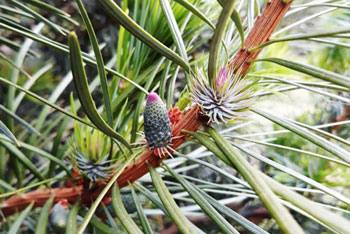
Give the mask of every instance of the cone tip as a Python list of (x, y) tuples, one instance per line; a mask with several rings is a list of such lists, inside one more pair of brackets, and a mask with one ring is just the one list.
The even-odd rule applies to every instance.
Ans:
[(160, 100), (160, 98), (157, 93), (153, 92), (152, 92), (148, 94), (147, 101), (154, 102)]

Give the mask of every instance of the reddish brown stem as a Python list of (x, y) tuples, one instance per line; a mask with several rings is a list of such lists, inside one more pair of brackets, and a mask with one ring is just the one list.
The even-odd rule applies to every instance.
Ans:
[[(93, 200), (99, 195), (103, 188), (103, 186), (97, 186), (97, 188), (90, 189), (86, 188), (82, 185), (79, 185), (71, 188), (64, 187), (60, 188), (33, 191), (22, 195), (15, 195), (5, 201), (1, 204), (2, 208), (1, 209), (5, 217), (24, 209), (33, 201), (35, 207), (42, 207), (49, 197), (54, 196), (55, 198), (55, 203), (63, 199), (67, 199), (71, 203), (75, 203), (79, 197), (81, 197), (81, 201), (86, 204)], [(128, 181), (132, 182), (145, 175), (148, 171), (147, 162), (153, 166), (151, 167), (157, 167), (167, 157), (160, 158), (154, 155), (153, 151), (149, 150), (144, 153), (133, 163), (127, 167), (119, 177), (117, 181), (120, 187), (125, 187), (128, 183)], [(183, 130), (196, 131), (200, 128), (200, 123), (198, 118), (199, 110), (199, 106), (195, 106), (189, 110), (173, 128), (173, 135), (178, 137), (172, 142), (174, 150), (181, 145), (185, 140), (186, 136), (181, 131)]]
[[(239, 68), (242, 66), (241, 74), (244, 74), (251, 65), (249, 61), (256, 58), (259, 54), (260, 50), (249, 54), (248, 50), (257, 46), (267, 41), (282, 19), (289, 8), (291, 3), (284, 3), (283, 0), (273, 0), (267, 4), (261, 15), (257, 19), (253, 27), (246, 40), (244, 49), (239, 51), (229, 63), (231, 68)], [(22, 210), (32, 202), (34, 202), (36, 207), (41, 207), (50, 197), (55, 196), (55, 203), (66, 198), (70, 203), (74, 203), (80, 197), (83, 203), (87, 203), (95, 199), (99, 194), (104, 186), (99, 186), (93, 190), (89, 190), (81, 185), (71, 188), (64, 187), (60, 188), (33, 191), (22, 195), (15, 195), (1, 203), (1, 210), (5, 217)], [(126, 186), (128, 181), (132, 182), (148, 173), (147, 162), (153, 167), (157, 167), (165, 157), (161, 159), (154, 155), (152, 151), (147, 151), (142, 155), (132, 164), (127, 167), (120, 176), (117, 181), (120, 187)], [(182, 134), (181, 130), (197, 131), (200, 127), (199, 114), (201, 109), (197, 106), (193, 106), (175, 126), (173, 130), (174, 136), (183, 136), (173, 141), (173, 148), (175, 149), (181, 145), (185, 140), (186, 136)]]
[(275, 30), (290, 7), (291, 1), (288, 3), (284, 3), (283, 0), (273, 0), (268, 2), (264, 10), (261, 15), (257, 18), (251, 31), (245, 40), (244, 49), (241, 49), (229, 63), (230, 68), (240, 70), (241, 74), (245, 74), (251, 65), (250, 61), (256, 58), (259, 54), (261, 50), (250, 53), (249, 54), (249, 50), (269, 40), (270, 37)]

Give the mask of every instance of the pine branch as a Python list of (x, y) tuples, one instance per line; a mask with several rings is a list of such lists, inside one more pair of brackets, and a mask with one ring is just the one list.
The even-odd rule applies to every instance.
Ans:
[[(261, 50), (250, 53), (247, 51), (267, 41), (275, 30), (290, 7), (291, 2), (285, 4), (283, 0), (271, 0), (257, 19), (245, 42), (244, 49), (240, 50), (231, 60), (229, 64), (231, 68), (239, 69), (242, 75), (252, 66), (249, 62), (257, 57)], [(83, 204), (88, 204), (96, 198), (103, 188), (103, 184), (88, 190), (88, 186), (79, 185), (72, 188), (63, 187), (59, 188), (33, 191), (20, 195), (15, 195), (0, 204), (3, 213), (5, 217), (24, 209), (33, 201), (35, 207), (42, 207), (48, 199), (53, 196), (55, 197), (55, 203), (63, 199), (67, 199), (71, 203), (75, 203), (80, 197)], [(127, 167), (117, 180), (119, 187), (127, 186), (128, 181), (132, 182), (148, 173), (147, 162), (155, 168), (160, 165), (161, 161), (167, 157), (160, 158), (152, 153), (154, 151), (148, 150), (142, 155), (132, 164)], [(173, 148), (175, 149), (185, 142), (187, 136), (181, 130), (196, 131), (201, 127), (201, 120), (200, 109), (198, 106), (194, 106), (183, 116), (173, 129), (174, 136), (183, 136), (173, 141)]]
[(268, 2), (265, 8), (260, 16), (258, 16), (252, 29), (248, 35), (245, 41), (244, 48), (239, 51), (229, 63), (230, 68), (234, 69), (241, 72), (241, 74), (245, 74), (250, 67), (251, 66), (250, 61), (256, 59), (262, 50), (258, 50), (250, 53), (249, 50), (260, 45), (261, 44), (267, 42), (275, 30), (282, 20), (284, 16), (289, 9), (292, 2), (284, 3), (284, 0), (273, 0)]

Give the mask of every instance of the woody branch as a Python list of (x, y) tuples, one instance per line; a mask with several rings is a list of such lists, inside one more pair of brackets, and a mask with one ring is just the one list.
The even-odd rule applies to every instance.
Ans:
[[(252, 29), (245, 40), (244, 48), (239, 51), (231, 60), (229, 63), (230, 68), (235, 69), (241, 69), (241, 74), (245, 74), (251, 66), (250, 61), (256, 58), (259, 54), (260, 50), (250, 53), (249, 49), (253, 48), (267, 41), (275, 30), (290, 7), (291, 1), (287, 4), (282, 0), (270, 0), (260, 16), (258, 16)], [(1, 210), (5, 217), (24, 209), (33, 201), (35, 207), (42, 207), (50, 197), (54, 197), (55, 203), (66, 198), (70, 203), (74, 203), (80, 198), (83, 203), (87, 203), (96, 198), (104, 187), (100, 186), (91, 190), (86, 188), (82, 185), (71, 187), (63, 187), (52, 189), (37, 190), (20, 195), (15, 195), (6, 200), (1, 203)], [(137, 160), (126, 168), (117, 180), (119, 187), (123, 187), (127, 185), (128, 181), (132, 182), (148, 173), (147, 162), (156, 168), (166, 157), (160, 158), (154, 155), (152, 150), (148, 150), (141, 155)], [(173, 134), (180, 137), (173, 141), (173, 148), (175, 149), (181, 145), (186, 139), (186, 135), (181, 130), (196, 131), (201, 127), (200, 116), (200, 108), (194, 105), (180, 120), (173, 128)]]

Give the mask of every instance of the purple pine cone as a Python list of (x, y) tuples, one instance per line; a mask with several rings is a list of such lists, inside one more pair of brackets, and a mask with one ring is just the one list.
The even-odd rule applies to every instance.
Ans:
[(172, 132), (170, 120), (166, 108), (164, 104), (160, 98), (156, 93), (150, 93), (147, 98), (146, 107), (144, 113), (144, 131), (147, 143), (150, 148), (157, 147), (155, 148), (161, 147), (165, 147), (171, 142), (171, 138)]

